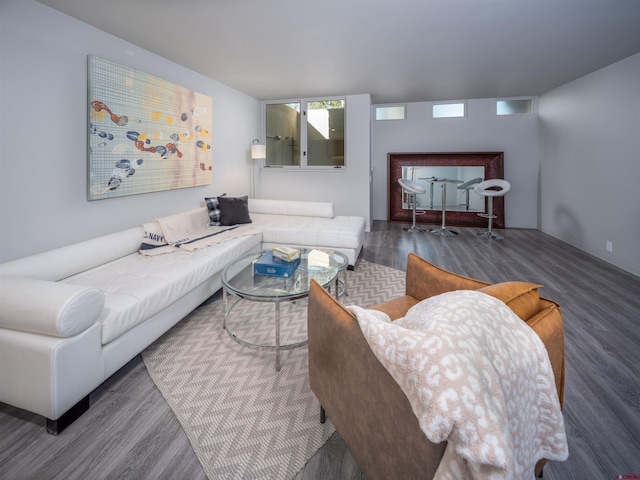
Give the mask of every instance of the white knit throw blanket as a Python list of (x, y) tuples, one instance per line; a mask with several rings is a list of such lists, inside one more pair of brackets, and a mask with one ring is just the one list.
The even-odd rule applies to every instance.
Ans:
[(387, 314), (354, 306), (348, 307), (357, 317), (361, 329), (375, 355), (390, 373), (407, 396), (421, 428), (431, 442), (448, 441), (443, 458), (435, 475), (435, 479), (533, 479), (535, 464), (540, 459), (565, 460), (568, 455), (566, 436), (552, 369), (546, 349), (539, 336), (502, 301), (481, 292), (460, 290), (443, 294), (424, 300), (410, 309), (404, 318), (391, 322)]

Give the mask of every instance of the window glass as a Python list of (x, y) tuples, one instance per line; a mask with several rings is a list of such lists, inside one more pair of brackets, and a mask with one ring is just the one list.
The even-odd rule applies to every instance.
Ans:
[(465, 103), (461, 102), (455, 103), (437, 103), (433, 104), (432, 110), (433, 118), (457, 118), (465, 116)]
[(375, 120), (404, 120), (406, 117), (406, 105), (397, 105), (395, 106), (383, 106), (375, 107)]
[(265, 113), (266, 111), (266, 158), (265, 165), (270, 166), (300, 166), (300, 116), (301, 106), (300, 102), (295, 102), (291, 103), (280, 103), (266, 104)]
[(344, 166), (344, 100), (325, 100), (323, 101), (311, 101), (307, 103), (307, 166)]
[(497, 115), (506, 115), (529, 114), (533, 113), (533, 102), (531, 98), (527, 99), (517, 99), (497, 100), (496, 105), (496, 111)]

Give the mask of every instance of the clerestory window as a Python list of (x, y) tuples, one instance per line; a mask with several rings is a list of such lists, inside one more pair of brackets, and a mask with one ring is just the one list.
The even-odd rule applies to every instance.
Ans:
[(406, 105), (385, 105), (383, 106), (375, 106), (375, 121), (401, 120), (406, 120)]
[(529, 115), (534, 113), (534, 98), (514, 98), (510, 99), (496, 99), (496, 114), (500, 116), (507, 115)]
[(432, 104), (432, 118), (462, 118), (466, 116), (466, 102), (462, 101), (458, 102), (436, 102)]

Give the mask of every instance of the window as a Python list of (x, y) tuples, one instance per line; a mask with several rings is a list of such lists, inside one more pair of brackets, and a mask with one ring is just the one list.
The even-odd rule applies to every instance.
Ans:
[(288, 103), (282, 103), (266, 104), (265, 109), (266, 123), (266, 147), (267, 157), (265, 165), (270, 166), (300, 166), (300, 116), (301, 106), (300, 102), (290, 102)]
[(392, 105), (388, 106), (375, 106), (375, 120), (402, 120), (406, 119), (406, 105)]
[(520, 98), (518, 99), (498, 99), (496, 102), (496, 115), (508, 115), (531, 114), (533, 113), (533, 98)]
[(270, 167), (323, 168), (341, 168), (345, 166), (344, 146), (345, 134), (345, 107), (346, 102), (344, 98), (300, 100), (283, 102), (265, 103), (266, 157), (265, 166)]
[(465, 102), (444, 102), (440, 103), (432, 103), (432, 114), (433, 118), (458, 118), (465, 117), (466, 113), (466, 106)]

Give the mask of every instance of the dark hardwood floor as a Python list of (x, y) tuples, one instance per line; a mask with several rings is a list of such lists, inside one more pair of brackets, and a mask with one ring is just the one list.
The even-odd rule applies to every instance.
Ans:
[[(375, 221), (367, 236), (362, 258), (404, 271), (408, 252), (413, 252), (446, 269), (490, 282), (520, 280), (544, 284), (543, 295), (561, 303), (565, 328), (566, 358), (565, 420), (569, 442), (570, 456), (566, 462), (549, 462), (544, 471), (546, 479), (614, 479), (618, 475), (640, 475), (640, 364), (638, 353), (640, 342), (640, 279), (536, 230), (508, 229), (502, 241), (478, 239), (473, 228), (457, 228), (460, 236), (449, 238), (405, 233), (401, 225)], [(205, 476), (178, 422), (152, 381), (138, 355), (91, 395), (91, 409), (58, 437), (46, 434), (42, 417), (0, 403), (0, 479), (201, 479)], [(308, 463), (295, 479), (360, 479), (364, 477), (336, 434)]]

